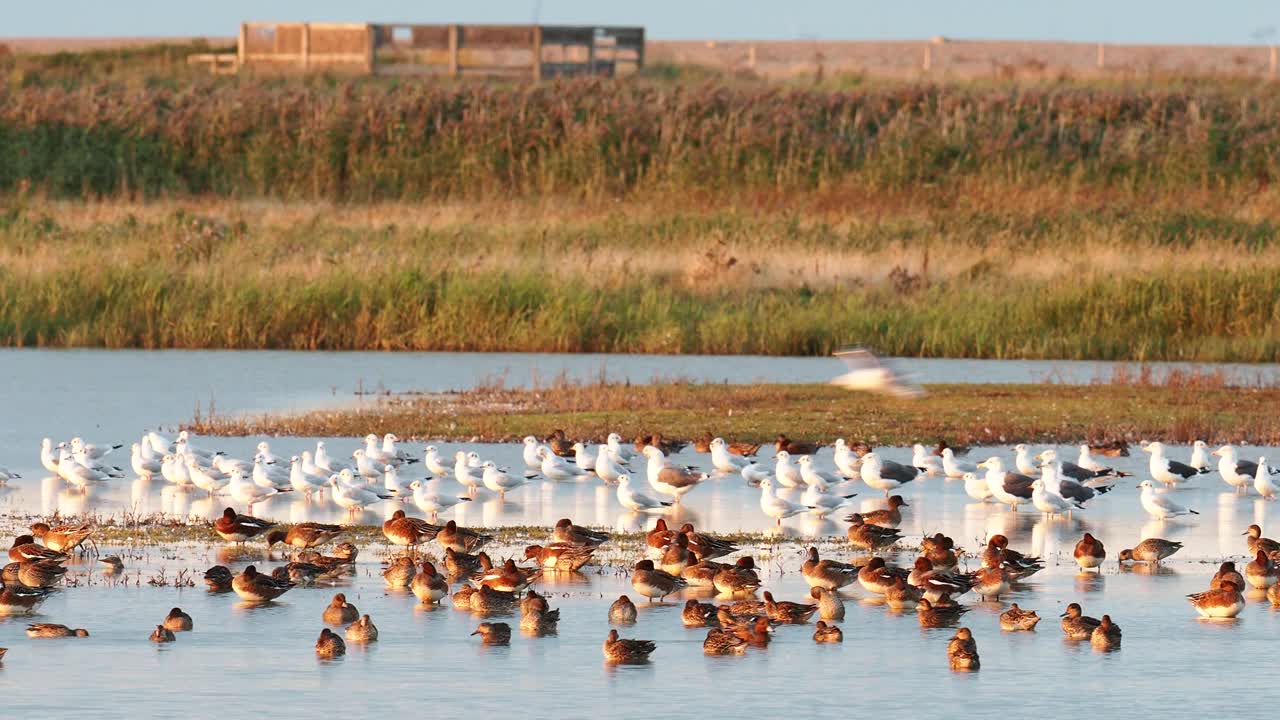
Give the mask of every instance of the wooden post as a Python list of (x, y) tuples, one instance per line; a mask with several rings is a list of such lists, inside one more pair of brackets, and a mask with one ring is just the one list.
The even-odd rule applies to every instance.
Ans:
[(1105, 45), (1102, 43), (1098, 43), (1097, 45), (1096, 64), (1098, 70), (1105, 70)]
[(248, 24), (241, 22), (239, 30), (237, 53), (237, 66), (244, 66), (246, 60), (248, 32)]
[(305, 72), (310, 68), (310, 23), (303, 23), (301, 35), (301, 66)]
[(931, 44), (926, 44), (924, 50), (923, 66), (922, 64), (923, 71), (928, 72), (931, 70), (932, 62)]
[(595, 39), (594, 34), (587, 46), (587, 60), (588, 72), (591, 76), (596, 74), (596, 66)]
[(365, 49), (365, 69), (366, 73), (372, 75), (375, 71), (376, 27), (372, 24), (366, 24), (365, 41), (366, 44)]
[(645, 56), (645, 32), (643, 28), (640, 28), (639, 35), (636, 47), (636, 70), (638, 74), (643, 69)]
[(460, 69), (459, 28), (458, 24), (450, 24), (448, 27), (448, 73), (450, 77), (454, 78), (458, 77)]
[(1269, 74), (1273, 79), (1276, 77), (1278, 68), (1278, 61), (1277, 46), (1270, 46), (1269, 51)]
[(757, 57), (756, 46), (753, 44), (749, 46), (748, 53), (748, 68), (754, 71), (757, 61)]
[(533, 56), (532, 63), (532, 76), (535, 81), (540, 81), (542, 78), (542, 29), (540, 25), (533, 26), (533, 37), (532, 52)]

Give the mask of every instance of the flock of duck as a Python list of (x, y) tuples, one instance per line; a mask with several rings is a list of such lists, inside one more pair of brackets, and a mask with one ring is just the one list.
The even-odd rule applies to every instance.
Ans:
[[(283, 460), (263, 441), (251, 463), (198, 447), (185, 431), (172, 441), (150, 432), (131, 448), (132, 471), (216, 494), (225, 490), (249, 512), (227, 507), (211, 528), (224, 541), (241, 544), (259, 538), (290, 551), (288, 561), (266, 573), (250, 564), (237, 574), (223, 564), (209, 568), (203, 577), (212, 593), (233, 593), (249, 603), (271, 603), (295, 588), (322, 585), (354, 572), (358, 548), (339, 541), (349, 528), (310, 521), (286, 526), (252, 515), (253, 505), (281, 492), (330, 493), (337, 504), (352, 511), (380, 501), (412, 501), (431, 521), (396, 510), (381, 528), (388, 543), (404, 549), (382, 572), (387, 587), (410, 590), (423, 604), (449, 603), (483, 618), (473, 633), (485, 644), (509, 644), (512, 627), (496, 618), (520, 613), (520, 630), (533, 637), (555, 632), (561, 611), (531, 587), (546, 573), (573, 572), (596, 562), (594, 555), (610, 534), (561, 519), (543, 543), (526, 546), (522, 560), (493, 561), (484, 549), (494, 536), (435, 517), (484, 488), (500, 495), (538, 477), (555, 482), (594, 476), (616, 485), (619, 502), (635, 511), (661, 514), (713, 474), (669, 462), (681, 445), (653, 435), (627, 447), (616, 433), (597, 449), (569, 441), (558, 431), (547, 437), (524, 439), (525, 469), (517, 473), (459, 450), (451, 467), (432, 446), (419, 458), (409, 456), (395, 435), (369, 435), (348, 464), (329, 457), (322, 441), (314, 451)], [(947, 446), (930, 452), (917, 444), (911, 464), (891, 462), (868, 447), (835, 441), (832, 470), (819, 468), (814, 458), (820, 446), (778, 437), (771, 467), (751, 458), (761, 447), (706, 437), (695, 448), (708, 453), (718, 476), (735, 474), (761, 489), (760, 508), (777, 521), (804, 512), (827, 516), (845, 506), (854, 493), (843, 492), (854, 480), (885, 493), (887, 508), (847, 516), (850, 562), (823, 557), (811, 546), (801, 569), (810, 590), (804, 601), (778, 600), (762, 581), (754, 559), (734, 543), (696, 530), (691, 523), (672, 529), (660, 515), (646, 537), (645, 554), (631, 567), (630, 582), (636, 593), (653, 603), (686, 592), (682, 624), (708, 628), (703, 647), (708, 655), (738, 655), (767, 647), (778, 626), (806, 625), (817, 615), (812, 640), (822, 643), (843, 641), (844, 595), (854, 586), (893, 609), (914, 609), (923, 627), (955, 627), (970, 608), (957, 602), (965, 595), (997, 602), (1045, 566), (1042, 560), (1013, 549), (1005, 535), (993, 535), (976, 554), (978, 570), (961, 572), (959, 545), (941, 533), (924, 537), (911, 564), (899, 567), (888, 559), (904, 551), (899, 527), (908, 504), (892, 490), (932, 474), (963, 480), (970, 497), (1013, 507), (1029, 504), (1049, 516), (1079, 511), (1127, 475), (1094, 459), (1099, 449), (1084, 445), (1073, 464), (1049, 449), (1034, 456), (1024, 444), (1014, 447), (1013, 472), (998, 455), (972, 465)], [(0, 592), (0, 613), (31, 614), (62, 582), (71, 553), (81, 552), (95, 531), (91, 524), (36, 525), (12, 542)], [(1187, 596), (1196, 613), (1208, 618), (1233, 618), (1243, 610), (1249, 587), (1280, 607), (1280, 545), (1254, 524), (1245, 532), (1252, 559), (1241, 574), (1230, 561), (1223, 563), (1205, 591)], [(1162, 443), (1148, 443), (1150, 478), (1140, 482), (1142, 508), (1158, 521), (1191, 513), (1158, 490), (1212, 472), (1205, 443), (1197, 442), (1187, 464), (1169, 458)], [(49, 471), (80, 487), (123, 475), (107, 458), (118, 446), (93, 445), (77, 438), (64, 443), (42, 442), (41, 461)], [(325, 626), (314, 648), (322, 658), (342, 655), (347, 643), (375, 642), (379, 629), (340, 592), (319, 618)], [(1108, 613), (1096, 619), (1072, 602), (1060, 619), (1064, 636), (1104, 649), (1118, 649), (1123, 633)], [(1251, 487), (1268, 500), (1276, 495), (1268, 463), (1238, 460), (1231, 445), (1213, 451), (1222, 480), (1242, 491)], [(621, 638), (615, 626), (602, 643), (609, 663), (645, 662), (657, 647), (652, 641)], [(1151, 537), (1117, 554), (1119, 562), (1158, 564), (1181, 549), (1181, 543)], [(980, 668), (977, 642), (969, 628), (960, 627), (946, 646), (950, 665), (959, 671)], [(1101, 539), (1085, 532), (1072, 553), (1082, 571), (1098, 570), (1109, 555)], [(189, 615), (174, 607), (149, 636), (153, 642), (170, 642), (195, 625)], [(1007, 632), (1033, 631), (1041, 616), (1014, 603), (1000, 615), (1000, 628)], [(617, 627), (637, 623), (637, 606), (624, 594), (609, 607), (608, 621)], [(32, 638), (87, 637), (86, 629), (36, 622), (27, 631)], [(627, 466), (642, 458), (649, 487), (666, 499), (655, 499), (633, 485)], [(404, 483), (398, 469), (419, 461), (433, 476)], [(102, 559), (107, 574), (121, 572), (123, 561), (114, 555)], [(463, 494), (441, 490), (439, 482), (452, 474)], [(805, 489), (797, 502), (781, 496), (780, 489)], [(421, 552), (433, 542), (441, 554)]]

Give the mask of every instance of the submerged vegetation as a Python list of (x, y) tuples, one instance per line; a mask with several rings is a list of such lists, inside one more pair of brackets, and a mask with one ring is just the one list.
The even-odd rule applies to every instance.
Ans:
[(1130, 384), (1064, 385), (932, 385), (925, 400), (891, 400), (824, 385), (721, 385), (673, 381), (646, 385), (558, 382), (549, 387), (514, 390), (498, 385), (442, 395), (383, 397), (348, 408), (291, 415), (232, 417), (197, 417), (187, 426), (204, 434), (239, 435), (361, 436), (370, 432), (393, 432), (401, 437), (461, 441), (517, 441), (525, 435), (544, 436), (560, 428), (570, 437), (600, 444), (614, 431), (628, 438), (659, 432), (666, 438), (688, 440), (710, 433), (739, 441), (771, 443), (779, 432), (798, 439), (832, 441), (837, 437), (876, 445), (946, 442), (956, 445), (1030, 443), (1129, 442), (1148, 441), (1275, 444), (1280, 442), (1280, 417), (1270, 410), (1280, 398), (1280, 387), (1230, 387), (1217, 375), (1177, 375), (1168, 384), (1132, 377)]

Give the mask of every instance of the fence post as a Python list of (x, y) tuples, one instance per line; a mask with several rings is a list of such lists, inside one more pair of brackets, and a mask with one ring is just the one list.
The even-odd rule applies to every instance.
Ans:
[(1278, 61), (1277, 46), (1270, 46), (1269, 51), (1269, 74), (1273, 79), (1276, 77), (1278, 68)]
[(305, 72), (310, 68), (310, 23), (303, 23), (301, 35), (301, 66)]
[(533, 28), (533, 39), (532, 52), (533, 56), (532, 63), (532, 76), (535, 81), (540, 81), (542, 78), (542, 27), (536, 24)]
[(459, 75), (459, 26), (451, 23), (448, 27), (448, 68), (449, 76), (455, 78)]
[(924, 50), (923, 64), (922, 67), (923, 71), (928, 72), (931, 70), (932, 62), (932, 47), (930, 44), (926, 44)]
[(237, 64), (240, 68), (245, 65), (247, 51), (248, 23), (241, 22), (239, 30), (237, 53)]
[(1105, 45), (1102, 43), (1097, 43), (1096, 65), (1099, 70), (1105, 70)]
[(376, 26), (371, 24), (366, 24), (365, 43), (365, 69), (366, 73), (372, 75), (375, 71)]

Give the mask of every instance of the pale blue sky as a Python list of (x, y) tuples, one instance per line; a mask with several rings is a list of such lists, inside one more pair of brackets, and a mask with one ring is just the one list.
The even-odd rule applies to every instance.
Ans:
[(1280, 4), (1263, 0), (1085, 0), (1046, 2), (1039, 0), (882, 0), (878, 1), (756, 0), (634, 0), (628, 3), (584, 0), (369, 0), (218, 0), (211, 2), (140, 0), (56, 0), (50, 1), (0, 0), (0, 36), (137, 36), (232, 35), (241, 19), (274, 20), (444, 22), (529, 22), (540, 4), (542, 23), (643, 24), (654, 38), (786, 39), (799, 38), (842, 39), (923, 38), (938, 34), (956, 38), (1037, 39), (1119, 42), (1240, 44), (1280, 42)]

